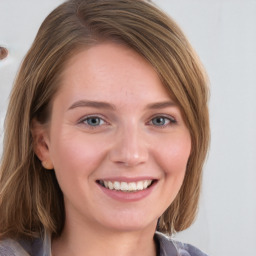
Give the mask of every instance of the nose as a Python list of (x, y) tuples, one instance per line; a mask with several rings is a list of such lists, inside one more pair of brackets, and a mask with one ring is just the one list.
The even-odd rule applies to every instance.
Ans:
[(135, 125), (131, 126), (119, 130), (112, 145), (110, 152), (110, 160), (115, 163), (123, 165), (129, 167), (133, 167), (142, 164), (146, 162), (148, 158), (148, 149), (146, 144), (145, 135)]

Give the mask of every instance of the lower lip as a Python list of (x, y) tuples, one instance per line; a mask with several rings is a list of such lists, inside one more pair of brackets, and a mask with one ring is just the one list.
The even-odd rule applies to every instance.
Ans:
[(143, 190), (141, 190), (134, 192), (124, 192), (115, 190), (111, 190), (104, 187), (99, 184), (97, 184), (100, 188), (105, 194), (113, 199), (120, 201), (129, 202), (138, 201), (143, 199), (149, 196), (154, 189), (156, 185), (157, 181), (153, 181), (155, 182), (148, 188)]

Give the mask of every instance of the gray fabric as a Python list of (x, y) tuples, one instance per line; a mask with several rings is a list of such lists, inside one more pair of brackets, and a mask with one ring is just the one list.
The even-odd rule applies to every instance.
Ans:
[(24, 240), (18, 240), (16, 241), (11, 239), (7, 239), (2, 241), (0, 241), (0, 256), (51, 256), (51, 251), (50, 236), (46, 236), (45, 239)]
[[(40, 239), (36, 239), (32, 241), (28, 240), (22, 240), (16, 241), (9, 239), (4, 240), (0, 242), (0, 256), (51, 256), (51, 251), (50, 236), (46, 236), (44, 240)], [(158, 246), (158, 256), (208, 256), (202, 252), (198, 249), (191, 245), (175, 241), (168, 237), (158, 232), (157, 231), (154, 238)]]
[(156, 232), (155, 237), (157, 238), (156, 241), (158, 241), (159, 245), (159, 256), (206, 256), (208, 255), (204, 253), (197, 248), (189, 244), (182, 243), (174, 240), (167, 236), (158, 232)]
[(10, 239), (7, 239), (0, 242), (0, 255), (3, 256), (30, 256), (19, 243), (15, 241)]

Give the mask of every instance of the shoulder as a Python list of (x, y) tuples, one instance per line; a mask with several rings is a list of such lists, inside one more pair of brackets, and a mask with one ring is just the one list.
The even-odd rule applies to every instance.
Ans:
[(7, 239), (0, 241), (0, 256), (30, 256), (27, 253), (19, 243), (14, 240), (10, 239)]
[(159, 256), (203, 256), (207, 256), (207, 255), (197, 248), (189, 244), (182, 243), (174, 240), (167, 236), (161, 233), (157, 232), (156, 231), (155, 238), (157, 240), (159, 247)]
[(189, 244), (182, 243), (180, 242), (174, 241), (175, 246), (176, 244), (176, 248), (177, 248), (180, 255), (181, 256), (207, 256), (207, 254), (206, 254), (197, 248)]
[(17, 240), (9, 239), (1, 240), (0, 243), (0, 256), (31, 256), (29, 255), (38, 256), (50, 256), (50, 247), (51, 249), (50, 243), (50, 239), (49, 237), (45, 237), (45, 239), (43, 239), (39, 238), (27, 240), (29, 239), (21, 239)]

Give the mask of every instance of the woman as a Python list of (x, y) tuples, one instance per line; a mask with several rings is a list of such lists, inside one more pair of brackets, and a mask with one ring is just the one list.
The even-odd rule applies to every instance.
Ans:
[(42, 24), (32, 46), (24, 60), (13, 88), (6, 118), (3, 156), (1, 165), (0, 224), (0, 255), (130, 255), (171, 255), (206, 255), (193, 246), (176, 242), (163, 234), (169, 234), (189, 228), (196, 214), (201, 183), (202, 166), (207, 152), (209, 137), (209, 127), (207, 101), (208, 94), (207, 81), (204, 71), (195, 53), (177, 24), (154, 6), (146, 1), (122, 0), (69, 0), (54, 10)]

